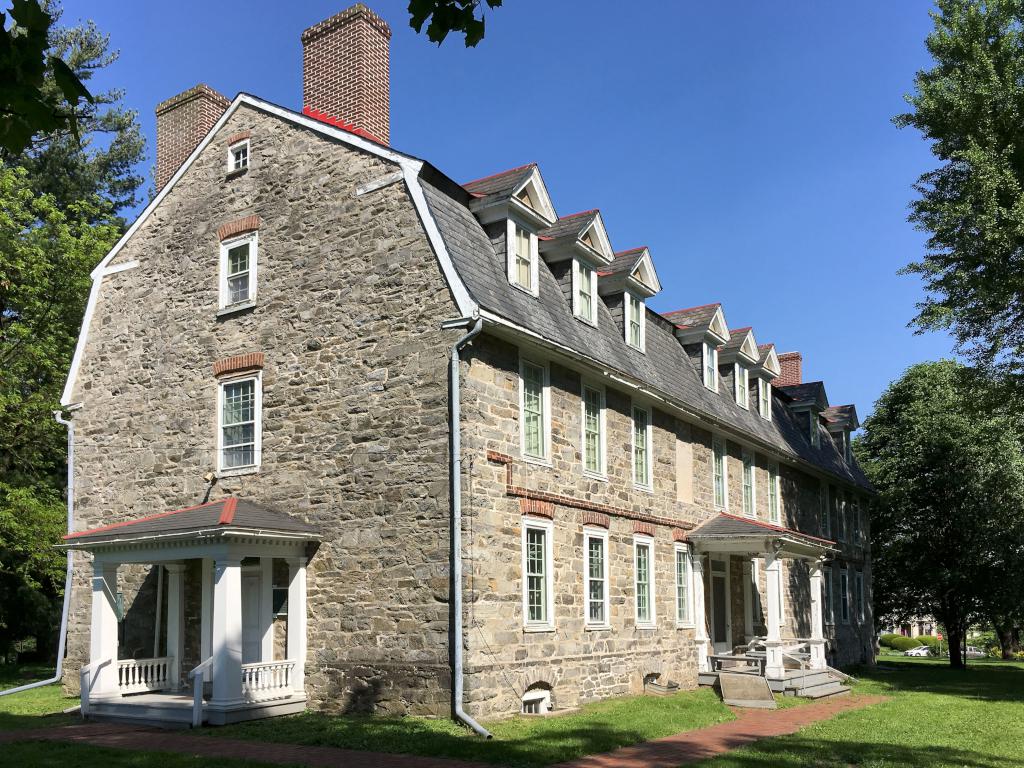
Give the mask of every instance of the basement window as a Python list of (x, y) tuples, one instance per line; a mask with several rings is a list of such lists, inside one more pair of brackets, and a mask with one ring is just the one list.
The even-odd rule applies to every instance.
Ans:
[(247, 169), (249, 162), (249, 140), (247, 139), (230, 146), (228, 150), (228, 172), (231, 173), (241, 171)]
[(537, 688), (526, 691), (522, 698), (522, 713), (530, 715), (543, 715), (551, 712), (551, 692), (547, 689)]

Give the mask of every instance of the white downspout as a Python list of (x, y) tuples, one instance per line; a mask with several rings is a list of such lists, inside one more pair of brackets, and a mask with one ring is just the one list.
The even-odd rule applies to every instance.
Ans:
[[(0, 691), (0, 697), (55, 683), (61, 680), (66, 641), (73, 572), (73, 553), (68, 549), (62, 613), (56, 662), (55, 674), (52, 678)], [(74, 512), (74, 431), (73, 420), (63, 419), (61, 411), (57, 410), (52, 412), (56, 421), (67, 428), (67, 533), (73, 532)]]
[(468, 328), (472, 322), (472, 328), (453, 345), (451, 352), (449, 394), (451, 444), (450, 473), (452, 514), (451, 519), (452, 584), (453, 640), (452, 664), (453, 668), (453, 711), (455, 718), (486, 738), (493, 738), (491, 734), (464, 710), (462, 586), (462, 565), (461, 542), (462, 519), (461, 498), (461, 428), (460, 389), (460, 350), (482, 331), (482, 319), (460, 318), (441, 324), (444, 329)]

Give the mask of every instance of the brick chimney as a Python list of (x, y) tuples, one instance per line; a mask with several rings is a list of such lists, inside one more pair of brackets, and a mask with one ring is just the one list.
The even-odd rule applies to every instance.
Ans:
[(773, 380), (773, 385), (778, 387), (793, 385), (802, 383), (802, 355), (798, 352), (788, 352), (777, 355), (779, 362), (781, 371), (780, 375)]
[(303, 104), (306, 109), (337, 119), (369, 134), (387, 144), (390, 138), (389, 63), (389, 45), (391, 30), (387, 23), (364, 5), (359, 3), (305, 30), (301, 36), (303, 47)]
[(230, 100), (204, 84), (200, 84), (157, 105), (156, 109), (157, 131), (157, 152), (156, 183), (157, 191), (162, 189), (202, 140), (230, 105)]

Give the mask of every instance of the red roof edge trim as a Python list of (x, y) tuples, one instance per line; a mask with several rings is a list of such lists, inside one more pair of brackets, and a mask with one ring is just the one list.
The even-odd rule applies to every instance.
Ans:
[(648, 246), (639, 246), (636, 247), (620, 251), (614, 253), (615, 256), (621, 256), (639, 252), (645, 250), (649, 250)]
[(304, 106), (302, 110), (303, 114), (316, 120), (372, 141), (384, 147), (390, 146), (380, 138), (365, 130), (343, 120), (312, 108), (308, 106)]
[(747, 517), (721, 512), (720, 515), (733, 519), (745, 522), (770, 530), (791, 534), (804, 538), (822, 542), (830, 545), (834, 545), (835, 541), (804, 533), (796, 530), (771, 524)]
[(225, 502), (220, 516), (218, 522), (219, 525), (228, 525), (232, 523), (237, 505), (237, 499), (234, 497), (229, 497)]
[(467, 186), (523, 170), (529, 167), (537, 167), (537, 162), (531, 162), (520, 166), (495, 173), (478, 178), (463, 183), (462, 186)]
[(162, 518), (184, 512), (197, 510), (205, 507), (224, 503), (223, 499), (218, 501), (210, 502), (181, 509), (157, 513), (140, 518), (114, 523), (99, 527), (64, 535), (62, 539), (66, 540), (128, 526), (138, 523)]

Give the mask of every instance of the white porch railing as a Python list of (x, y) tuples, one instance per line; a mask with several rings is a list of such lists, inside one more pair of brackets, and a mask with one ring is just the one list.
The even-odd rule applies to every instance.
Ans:
[(293, 676), (296, 664), (295, 660), (284, 660), (280, 661), (251, 663), (242, 665), (242, 687), (244, 697), (249, 700), (263, 700), (281, 697), (292, 694)]
[(203, 703), (203, 692), (205, 680), (208, 673), (212, 668), (212, 657), (209, 657), (190, 671), (188, 677), (192, 680), (193, 692), (193, 708), (192, 727), (199, 727), (202, 725)]
[(117, 691), (122, 695), (135, 693), (165, 690), (171, 686), (171, 666), (175, 661), (174, 657), (160, 657), (156, 658), (132, 659), (117, 660)]

